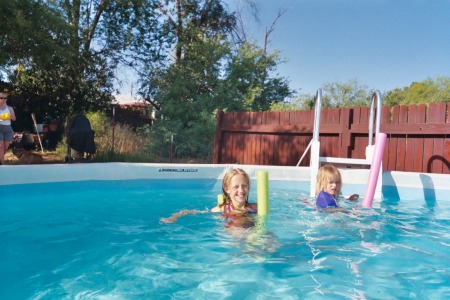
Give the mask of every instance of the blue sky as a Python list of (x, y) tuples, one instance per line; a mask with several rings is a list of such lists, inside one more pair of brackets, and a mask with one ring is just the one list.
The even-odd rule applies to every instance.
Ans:
[(265, 28), (270, 26), (275, 19), (279, 9), (285, 10), (284, 15), (277, 21), (275, 30), (272, 34), (269, 50), (278, 49), (282, 58), (287, 61), (278, 68), (279, 75), (289, 78), (291, 87), (302, 93), (314, 94), (319, 87), (328, 82), (338, 82), (345, 83), (353, 79), (372, 90), (377, 89), (382, 92), (393, 89), (408, 86), (413, 82), (441, 76), (450, 77), (450, 0), (255, 0), (260, 11), (260, 24), (247, 24), (261, 47)]
[[(354, 79), (371, 90), (385, 91), (408, 86), (413, 82), (441, 76), (450, 77), (450, 0), (253, 0), (259, 9), (260, 23), (258, 24), (248, 17), (246, 27), (258, 44), (262, 48), (265, 28), (271, 26), (281, 8), (286, 11), (277, 22), (268, 49), (280, 51), (280, 57), (287, 62), (279, 65), (278, 75), (289, 78), (291, 88), (303, 93), (314, 95), (317, 89), (330, 82), (346, 83)], [(121, 92), (129, 95), (132, 78), (128, 74), (124, 80)], [(224, 0), (232, 10), (236, 8), (235, 4), (246, 0)]]

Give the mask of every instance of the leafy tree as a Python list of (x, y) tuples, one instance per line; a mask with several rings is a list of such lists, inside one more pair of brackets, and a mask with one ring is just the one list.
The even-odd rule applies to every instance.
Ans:
[(8, 67), (14, 66), (18, 64), (25, 64), (32, 61), (36, 63), (50, 61), (55, 54), (61, 54), (66, 46), (65, 41), (68, 37), (65, 30), (63, 21), (59, 12), (51, 2), (47, 4), (41, 1), (19, 0), (0, 0), (0, 15), (2, 19), (0, 26), (0, 67), (3, 71), (7, 71)]
[(289, 99), (283, 102), (272, 102), (270, 107), (270, 111), (283, 111), (302, 110), (306, 110), (313, 109), (315, 106), (315, 96), (309, 94), (303, 93), (302, 93), (293, 98), (294, 99)]
[[(158, 110), (157, 115), (158, 120), (153, 127), (153, 152), (160, 150), (160, 154), (166, 157), (170, 136), (174, 135), (175, 143), (175, 155), (188, 156), (199, 156), (211, 155), (212, 151), (216, 109), (239, 111), (267, 110), (273, 101), (281, 101), (292, 92), (289, 88), (285, 79), (272, 76), (278, 62), (277, 53), (270, 54), (250, 43), (233, 44), (231, 35), (235, 18), (225, 10), (222, 1), (215, 0), (195, 1), (175, 1), (168, 1), (166, 6), (160, 7), (156, 10), (162, 13), (158, 18), (165, 20), (163, 28), (167, 31), (166, 39), (146, 44), (154, 46), (146, 62), (145, 72), (141, 73), (142, 92)], [(167, 57), (159, 61), (159, 65), (154, 62), (155, 47), (159, 49), (173, 49), (173, 59)]]
[[(203, 145), (210, 144), (215, 122), (214, 112), (218, 109), (231, 110), (267, 110), (271, 102), (279, 102), (292, 93), (285, 78), (274, 76), (278, 62), (278, 53), (267, 53), (268, 37), (273, 30), (275, 21), (266, 33), (265, 46), (261, 49), (243, 39), (236, 39), (236, 14), (228, 11), (225, 2), (220, 0), (132, 0), (128, 1), (114, 0), (0, 0), (6, 3), (0, 7), (0, 14), (15, 16), (0, 26), (0, 68), (7, 74), (9, 89), (18, 112), (34, 112), (39, 118), (49, 112), (54, 118), (65, 119), (69, 114), (107, 109), (110, 102), (117, 68), (121, 64), (140, 69), (141, 92), (160, 112), (161, 121), (154, 132), (175, 132), (180, 140), (193, 134)], [(201, 147), (186, 140), (178, 151), (185, 153), (199, 153)]]
[[(367, 86), (360, 84), (357, 79), (352, 79), (345, 83), (337, 82), (324, 83), (322, 90), (322, 108), (339, 108), (346, 107), (367, 106), (371, 103), (373, 92), (368, 90)], [(311, 95), (303, 93), (297, 96), (294, 100), (282, 103), (272, 103), (271, 108), (272, 111), (279, 110), (314, 109), (315, 105), (315, 95)]]
[(226, 68), (226, 78), (224, 81), (225, 87), (228, 93), (224, 96), (228, 98), (228, 107), (230, 110), (245, 111), (263, 111), (268, 110), (272, 102), (283, 102), (285, 98), (290, 96), (294, 93), (289, 88), (287, 79), (282, 77), (271, 77), (270, 74), (275, 71), (279, 61), (277, 52), (268, 55), (254, 44), (244, 43), (231, 55), (230, 62)]
[(399, 88), (386, 92), (383, 97), (383, 103), (390, 106), (397, 105), (402, 105), (437, 102), (450, 102), (450, 78), (446, 77), (438, 77), (435, 79), (427, 79), (421, 82), (413, 82), (409, 87)]
[[(42, 116), (47, 111), (55, 117), (63, 118), (68, 115), (87, 111), (106, 110), (111, 102), (117, 67), (122, 63), (129, 63), (127, 52), (137, 41), (142, 27), (151, 32), (152, 0), (59, 0), (53, 1), (13, 0), (1, 9), (2, 14), (9, 14), (14, 16), (2, 30), (3, 35), (0, 63), (9, 78), (10, 89), (15, 97), (17, 111), (32, 111)], [(3, 49), (9, 50), (3, 53)]]
[(323, 89), (322, 108), (331, 107), (339, 108), (346, 107), (369, 106), (372, 98), (372, 92), (368, 91), (368, 87), (359, 83), (357, 79), (352, 79), (345, 83), (336, 82), (330, 83), (324, 83)]
[[(199, 47), (206, 39), (211, 38), (220, 39), (224, 42), (224, 37), (230, 32), (234, 25), (234, 16), (226, 11), (220, 0), (169, 0), (152, 3), (152, 8), (154, 13), (148, 22), (154, 25), (155, 31), (148, 31), (145, 25), (139, 27), (140, 37), (133, 46), (133, 50), (138, 55), (134, 56), (140, 68), (139, 74), (142, 94), (149, 98), (154, 98), (159, 91), (161, 79), (173, 63), (180, 64), (186, 60), (196, 60)], [(158, 109), (158, 105), (151, 103)]]
[(222, 96), (216, 93), (222, 83), (220, 79), (221, 61), (230, 49), (222, 43), (220, 36), (216, 38), (208, 38), (189, 45), (189, 51), (191, 56), (195, 55), (196, 59), (185, 59), (169, 66), (167, 71), (159, 77), (153, 77), (154, 84), (158, 86), (155, 98), (162, 109), (157, 112), (158, 119), (153, 128), (154, 142), (153, 151), (164, 150), (160, 155), (166, 156), (166, 149), (168, 149), (169, 136), (175, 134), (176, 146), (175, 151), (176, 155), (189, 156), (203, 156), (211, 153), (215, 123), (214, 108), (223, 107)]
[[(0, 28), (0, 68), (9, 78), (9, 82), (2, 82), (2, 87), (12, 94), (12, 104), (16, 107), (19, 123), (26, 119), (31, 123), (29, 112), (35, 112), (39, 116), (41, 111), (49, 111), (54, 101), (49, 99), (52, 95), (45, 95), (47, 83), (59, 77), (61, 74), (51, 74), (53, 69), (63, 60), (68, 38), (68, 33), (60, 13), (52, 3), (39, 2), (27, 0), (3, 1), (0, 10), (2, 21)], [(27, 118), (21, 117), (26, 114)]]

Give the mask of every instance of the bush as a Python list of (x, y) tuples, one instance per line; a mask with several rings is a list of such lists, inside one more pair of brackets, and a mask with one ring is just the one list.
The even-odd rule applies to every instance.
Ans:
[[(98, 112), (91, 112), (86, 114), (86, 116), (89, 120), (92, 128), (95, 132), (94, 140), (96, 145), (96, 153), (93, 158), (94, 161), (101, 162), (147, 162), (152, 160), (152, 156), (144, 151), (150, 139), (145, 135), (145, 131), (134, 132), (129, 126), (122, 124), (111, 124), (110, 120), (104, 113)], [(65, 136), (62, 141), (57, 145), (56, 152), (62, 156), (67, 156), (67, 141)]]
[[(212, 152), (214, 140), (214, 131), (211, 131), (211, 124), (198, 125), (174, 135), (174, 142), (172, 146), (172, 157), (170, 156), (171, 142), (171, 133), (161, 126), (156, 126), (150, 127), (149, 124), (134, 130), (129, 126), (118, 123), (114, 125), (104, 113), (97, 112), (86, 114), (95, 133), (96, 154), (92, 157), (94, 162), (131, 162), (154, 163), (166, 163), (170, 162), (185, 163), (212, 163)], [(66, 156), (67, 152), (67, 145), (66, 136), (58, 145), (56, 150), (59, 155)]]

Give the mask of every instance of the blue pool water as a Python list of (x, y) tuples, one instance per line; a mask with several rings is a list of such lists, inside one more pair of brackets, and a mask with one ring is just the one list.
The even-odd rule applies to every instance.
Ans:
[[(431, 202), (409, 199), (386, 198), (376, 209), (353, 210), (358, 204), (341, 202), (351, 213), (325, 213), (317, 212), (298, 198), (308, 196), (307, 187), (299, 187), (297, 183), (270, 183), (270, 216), (265, 219), (255, 217), (256, 226), (247, 229), (237, 228), (225, 228), (226, 221), (220, 215), (208, 213), (181, 217), (176, 224), (160, 224), (160, 219), (182, 209), (204, 209), (214, 207), (221, 183), (215, 180), (126, 180), (122, 181), (92, 181), (1, 186), (0, 211), (0, 299), (250, 299), (446, 299), (450, 298), (450, 202), (439, 198)], [(256, 189), (252, 185), (251, 198), (256, 199)]]

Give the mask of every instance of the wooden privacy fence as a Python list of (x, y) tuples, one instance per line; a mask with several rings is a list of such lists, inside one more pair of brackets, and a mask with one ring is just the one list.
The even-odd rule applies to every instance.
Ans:
[[(299, 111), (264, 112), (235, 112), (225, 113), (219, 110), (217, 117), (214, 152), (214, 163), (237, 163), (244, 164), (296, 166), (313, 136), (314, 110), (301, 110)], [(386, 133), (388, 137), (383, 158), (383, 170), (450, 174), (450, 119), (449, 115), (450, 103), (432, 103), (404, 106), (382, 107), (381, 124), (380, 131)], [(365, 159), (365, 149), (368, 143), (368, 134), (370, 109), (366, 106), (357, 108), (323, 109), (321, 113), (319, 138), (320, 144), (320, 156)], [(302, 162), (301, 166), (309, 166), (310, 160), (310, 153), (308, 152)]]

